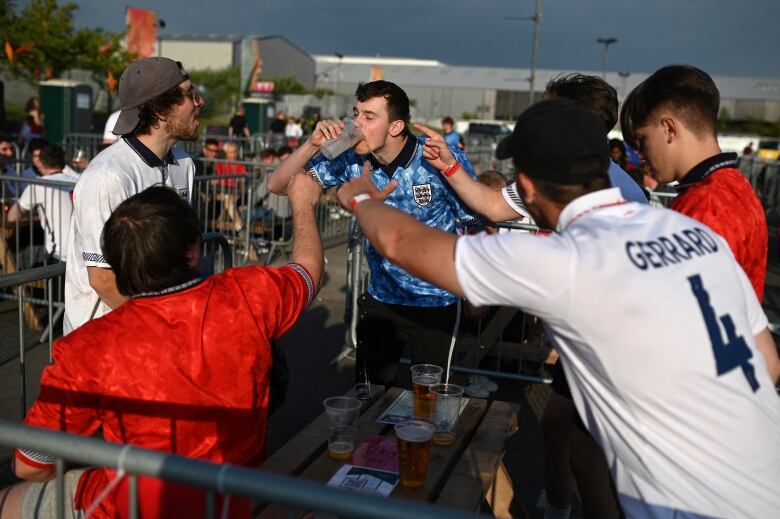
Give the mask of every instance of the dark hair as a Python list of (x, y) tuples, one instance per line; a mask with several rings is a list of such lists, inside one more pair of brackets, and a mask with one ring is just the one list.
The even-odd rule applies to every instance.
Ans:
[(156, 186), (147, 189), (127, 199), (118, 206), (104, 226), (102, 237), (102, 248), (105, 258), (114, 271), (119, 292), (127, 296), (159, 291), (184, 283), (194, 277), (188, 254), (192, 246), (199, 242), (200, 235), (197, 217), (191, 206), (169, 187)]
[(44, 167), (49, 168), (59, 168), (61, 171), (65, 166), (66, 162), (64, 149), (60, 146), (55, 144), (45, 144), (40, 150), (39, 160)]
[(219, 147), (219, 141), (215, 138), (206, 138), (204, 142), (203, 147), (205, 147), (210, 145), (214, 145)]
[(49, 144), (48, 140), (41, 138), (34, 138), (30, 140), (27, 148), (29, 153), (32, 154), (32, 152), (37, 150), (42, 149)]
[(454, 125), (454, 121), (451, 117), (447, 116), (441, 120), (441, 124), (443, 125), (445, 124)]
[(565, 98), (576, 101), (597, 112), (603, 121), (608, 132), (614, 127), (618, 119), (618, 103), (617, 90), (601, 78), (577, 73), (570, 74), (560, 74), (550, 79), (545, 88), (545, 95), (549, 97)]
[(291, 147), (286, 145), (279, 147), (277, 151), (277, 156), (281, 156), (287, 154), (291, 154), (293, 151)]
[(136, 135), (145, 135), (150, 134), (152, 129), (158, 126), (161, 119), (167, 118), (171, 113), (176, 105), (181, 105), (185, 100), (185, 94), (177, 85), (143, 104), (139, 108), (139, 121), (132, 133)]
[[(577, 198), (588, 193), (612, 187), (606, 169), (603, 176), (582, 183), (570, 184), (563, 184), (532, 178), (535, 187), (547, 198), (556, 204), (565, 205)], [(585, 157), (572, 162), (570, 171), (570, 175), (575, 177), (579, 174), (592, 172), (596, 168), (603, 164), (599, 157)]]
[(274, 157), (274, 158), (278, 157), (277, 152), (274, 150), (269, 148), (261, 151), (259, 155), (260, 158), (263, 159), (270, 157)]
[(409, 131), (410, 114), (409, 101), (407, 94), (399, 87), (395, 84), (384, 80), (380, 80), (371, 82), (359, 84), (356, 90), (355, 95), (359, 102), (364, 102), (377, 97), (382, 97), (386, 100), (389, 122), (401, 120), (405, 123), (405, 130)]
[(638, 85), (627, 97), (624, 101), (620, 119), (624, 139), (633, 146), (637, 145), (636, 129), (645, 126), (649, 120), (661, 108), (669, 109), (678, 117), (689, 130), (698, 135), (709, 134), (716, 137), (720, 96), (712, 78), (705, 72), (695, 67), (687, 65), (672, 65), (661, 68)]
[(0, 134), (0, 142), (13, 142), (13, 139), (9, 136), (6, 134)]
[(622, 153), (625, 153), (626, 151), (625, 145), (623, 141), (619, 139), (615, 138), (616, 139), (610, 139), (609, 142), (609, 147), (610, 151), (615, 148), (620, 149)]

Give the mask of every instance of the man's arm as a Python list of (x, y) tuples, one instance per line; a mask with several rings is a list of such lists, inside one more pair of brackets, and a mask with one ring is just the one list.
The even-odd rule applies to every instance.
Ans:
[(293, 177), (287, 190), (292, 208), (293, 230), (293, 239), (291, 260), (305, 268), (310, 275), (314, 284), (313, 291), (317, 293), (321, 285), (324, 267), (324, 256), (322, 243), (315, 212), (315, 207), (320, 197), (322, 189), (318, 182), (308, 174), (300, 173)]
[[(486, 217), (493, 222), (500, 222), (517, 219), (520, 215), (504, 200), (502, 193), (476, 181), (462, 168), (458, 168), (451, 176), (442, 175), (452, 188), (468, 207)], [(422, 125), (417, 124), (413, 125), (428, 136), (423, 149), (423, 155), (428, 162), (440, 172), (455, 164), (456, 160), (443, 138), (432, 130)]]
[(13, 223), (25, 216), (29, 212), (20, 206), (17, 200), (9, 210), (6, 216), (6, 220), (10, 223)]
[(90, 286), (94, 289), (102, 301), (112, 309), (116, 308), (128, 300), (128, 297), (121, 294), (116, 287), (116, 279), (113, 270), (107, 268), (88, 266), (87, 269)]
[(768, 328), (766, 328), (755, 336), (756, 345), (758, 350), (762, 353), (765, 359), (772, 382), (776, 384), (780, 376), (780, 359), (778, 356), (778, 352), (772, 335)]
[(343, 129), (343, 122), (335, 120), (323, 120), (318, 123), (309, 139), (296, 149), (290, 156), (280, 163), (268, 179), (268, 189), (273, 193), (280, 195), (286, 195), (288, 186), (295, 175), (303, 170), (308, 162), (319, 153), (319, 146), (326, 140), (336, 138)]
[[(455, 246), (457, 239), (455, 235), (422, 224), (418, 220), (395, 209), (386, 206), (381, 202), (396, 186), (392, 183), (382, 192), (378, 192), (368, 179), (367, 171), (371, 168), (364, 165), (363, 176), (343, 185), (337, 194), (340, 204), (347, 209), (352, 209), (364, 234), (381, 255), (403, 268), (415, 276), (432, 283), (452, 293), (463, 296), (463, 292), (458, 281), (455, 270)], [(360, 200), (366, 197), (370, 199)]]

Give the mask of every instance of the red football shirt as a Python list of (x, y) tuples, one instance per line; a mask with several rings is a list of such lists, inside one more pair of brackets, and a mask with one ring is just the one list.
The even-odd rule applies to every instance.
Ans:
[[(299, 265), (290, 265), (278, 268), (250, 267), (231, 269), (188, 288), (168, 294), (134, 298), (108, 314), (86, 324), (54, 343), (54, 363), (44, 370), (39, 397), (26, 416), (24, 423), (89, 436), (100, 430), (105, 441), (138, 446), (206, 460), (257, 467), (265, 457), (269, 375), (272, 359), (270, 342), (288, 331), (313, 297), (311, 279)], [(138, 478), (142, 517), (202, 517), (203, 493), (151, 478)], [(79, 509), (87, 508), (115, 473), (107, 469), (92, 469), (81, 476), (74, 505)], [(95, 517), (114, 517), (126, 513), (126, 484), (104, 500)], [(234, 498), (231, 516), (249, 516), (249, 505), (247, 501)], [(41, 466), (40, 461), (18, 450), (16, 455), (29, 464)]]
[(702, 222), (719, 234), (728, 242), (737, 261), (746, 273), (752, 284), (760, 302), (763, 298), (767, 263), (768, 243), (767, 225), (764, 210), (752, 187), (737, 168), (723, 168), (712, 172), (688, 187), (684, 187), (672, 203), (671, 208)]

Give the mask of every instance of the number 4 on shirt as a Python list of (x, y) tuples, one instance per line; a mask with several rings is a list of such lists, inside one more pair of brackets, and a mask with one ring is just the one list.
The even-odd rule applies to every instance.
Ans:
[(725, 374), (738, 367), (741, 368), (753, 392), (757, 391), (759, 387), (754, 368), (750, 361), (752, 353), (742, 335), (737, 336), (733, 320), (729, 314), (720, 315), (720, 322), (725, 330), (727, 342), (724, 343), (719, 324), (714, 308), (710, 305), (710, 297), (703, 284), (699, 274), (687, 278), (697, 300), (707, 328), (716, 362), (718, 376)]

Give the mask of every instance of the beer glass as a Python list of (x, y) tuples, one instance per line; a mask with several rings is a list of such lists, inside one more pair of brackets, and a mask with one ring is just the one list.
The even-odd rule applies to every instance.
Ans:
[(438, 445), (450, 445), (454, 443), (456, 438), (455, 431), (455, 424), (459, 416), (461, 401), (464, 390), (462, 387), (454, 384), (439, 384), (432, 387), (432, 391), (435, 396), (435, 408), (433, 421), (435, 428), (433, 442)]
[(412, 380), (414, 413), (413, 414), (415, 419), (432, 419), (435, 403), (435, 396), (431, 390), (432, 386), (439, 384), (441, 380), (443, 369), (438, 366), (430, 364), (419, 364), (411, 367)]
[(361, 404), (357, 398), (339, 396), (326, 399), (323, 402), (329, 422), (328, 443), (329, 456), (334, 459), (347, 459), (351, 457), (354, 450), (357, 426)]
[(431, 442), (435, 427), (429, 422), (417, 420), (409, 420), (395, 425), (399, 465), (400, 480), (402, 485), (412, 488), (418, 488), (424, 485), (430, 456)]

